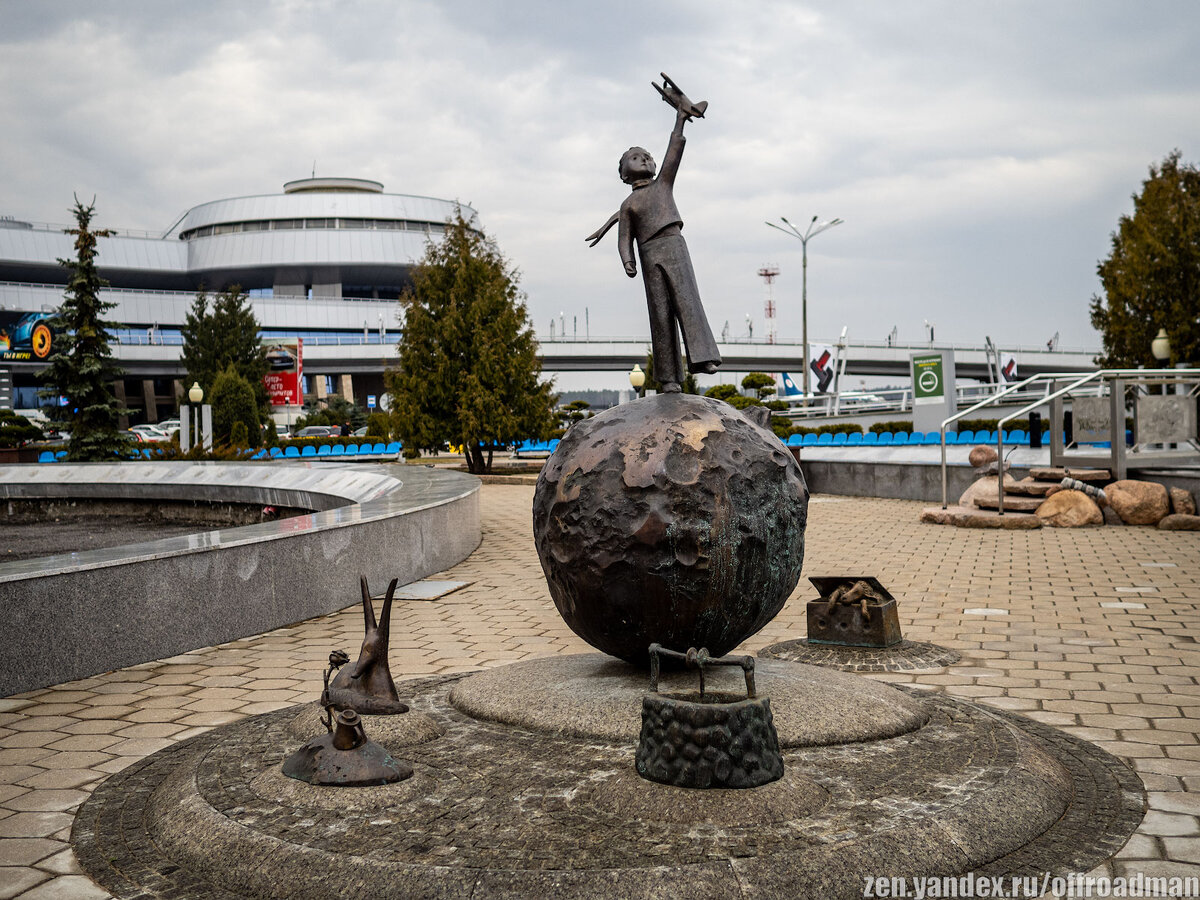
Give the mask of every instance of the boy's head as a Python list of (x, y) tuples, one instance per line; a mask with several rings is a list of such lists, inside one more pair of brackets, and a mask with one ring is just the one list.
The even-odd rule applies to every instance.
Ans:
[(644, 149), (640, 147), (630, 147), (620, 158), (618, 169), (622, 181), (628, 184), (641, 180), (654, 177), (656, 172), (656, 165), (652, 156)]

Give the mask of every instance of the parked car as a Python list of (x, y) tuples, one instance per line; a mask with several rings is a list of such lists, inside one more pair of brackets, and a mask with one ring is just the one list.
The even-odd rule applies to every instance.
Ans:
[(311, 437), (324, 437), (337, 435), (338, 429), (331, 426), (306, 426), (296, 432), (294, 436), (298, 438)]
[(130, 431), (141, 435), (143, 440), (151, 442), (164, 442), (169, 440), (169, 434), (158, 426), (149, 424), (138, 424), (130, 427)]

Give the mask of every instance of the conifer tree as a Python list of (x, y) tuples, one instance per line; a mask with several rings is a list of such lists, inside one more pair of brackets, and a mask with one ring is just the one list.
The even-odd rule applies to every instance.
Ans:
[(107, 229), (92, 229), (94, 203), (84, 207), (77, 197), (73, 211), (77, 226), (64, 232), (75, 236), (75, 258), (57, 260), (69, 273), (63, 302), (52, 321), (54, 333), (48, 367), (39, 376), (48, 387), (44, 394), (64, 397), (67, 404), (56, 411), (55, 425), (70, 434), (67, 446), (67, 459), (73, 461), (103, 461), (130, 454), (130, 443), (119, 434), (120, 417), (129, 412), (117, 400), (111, 385), (123, 372), (112, 358), (108, 323), (101, 317), (116, 304), (100, 300), (99, 291), (109, 283), (100, 277), (96, 265), (99, 239), (116, 233)]
[(259, 335), (260, 325), (248, 303), (248, 296), (237, 284), (217, 294), (210, 310), (208, 294), (202, 289), (198, 292), (181, 328), (184, 343), (181, 361), (187, 372), (187, 385), (197, 381), (208, 396), (219, 376), (229, 367), (249, 383), (253, 390), (261, 420), (267, 413), (267, 400), (263, 377), (270, 370), (266, 352)]
[(1152, 166), (1140, 194), (1135, 194), (1133, 215), (1121, 217), (1112, 238), (1112, 253), (1097, 265), (1105, 296), (1091, 298), (1091, 322), (1102, 334), (1104, 353), (1096, 362), (1107, 367), (1161, 366), (1151, 353), (1151, 344), (1161, 327), (1166, 329), (1171, 343), (1171, 363), (1200, 363), (1200, 170), (1193, 164), (1181, 163), (1178, 149), (1167, 156), (1159, 166)]
[(470, 472), (490, 472), (494, 446), (547, 435), (553, 424), (551, 382), (542, 381), (536, 343), (516, 274), (493, 242), (458, 210), (440, 243), (429, 242), (422, 262), (413, 269), (413, 287), (402, 298), (406, 317), (399, 346), (400, 366), (387, 374), (396, 431), (407, 448), (435, 449), (443, 443), (463, 446)]

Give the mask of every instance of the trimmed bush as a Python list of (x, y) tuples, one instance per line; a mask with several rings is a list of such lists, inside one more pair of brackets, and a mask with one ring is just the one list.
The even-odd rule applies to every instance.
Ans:
[(894, 421), (878, 422), (871, 425), (869, 431), (876, 434), (900, 432), (912, 432), (914, 423), (910, 420), (896, 420)]

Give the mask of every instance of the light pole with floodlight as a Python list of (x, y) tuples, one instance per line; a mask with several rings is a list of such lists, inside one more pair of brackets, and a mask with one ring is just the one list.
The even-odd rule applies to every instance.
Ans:
[(802, 337), (804, 358), (803, 375), (804, 405), (807, 405), (809, 394), (809, 348), (807, 328), (807, 243), (809, 239), (837, 225), (842, 224), (844, 220), (837, 218), (818, 224), (815, 214), (803, 234), (785, 218), (781, 216), (781, 221), (786, 225), (786, 229), (769, 222), (765, 222), (768, 226), (799, 239), (802, 244)]

